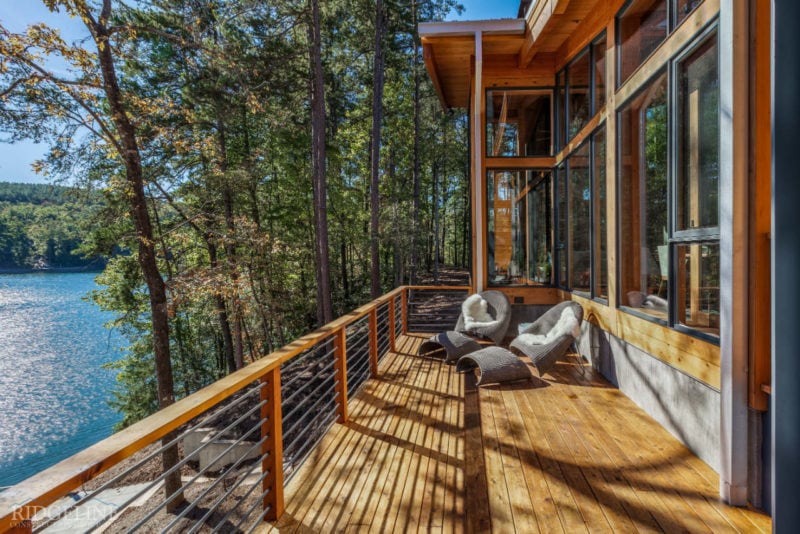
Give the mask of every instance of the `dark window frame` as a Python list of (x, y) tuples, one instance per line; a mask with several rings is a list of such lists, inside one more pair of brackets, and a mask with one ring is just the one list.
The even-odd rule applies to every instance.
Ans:
[[(678, 259), (675, 249), (679, 246), (698, 244), (719, 244), (721, 232), (719, 226), (677, 231), (678, 165), (678, 153), (679, 148), (678, 125), (680, 111), (678, 107), (678, 67), (683, 61), (705, 44), (716, 33), (718, 54), (719, 52), (719, 16), (712, 19), (701, 29), (674, 55), (655, 73), (642, 83), (640, 88), (617, 106), (614, 119), (616, 123), (616, 144), (615, 155), (618, 163), (622, 157), (622, 143), (619, 142), (621, 133), (621, 112), (647, 89), (653, 81), (666, 72), (667, 78), (667, 177), (668, 289), (667, 294), (668, 306), (667, 321), (625, 305), (618, 305), (619, 309), (635, 316), (716, 345), (720, 344), (720, 337), (679, 323), (677, 319), (678, 275)], [(621, 259), (621, 235), (622, 177), (621, 168), (618, 164), (615, 170), (616, 178), (616, 230), (617, 234), (616, 257)], [(622, 262), (617, 260), (615, 276), (617, 283), (617, 301), (622, 302), (623, 287), (620, 283)]]

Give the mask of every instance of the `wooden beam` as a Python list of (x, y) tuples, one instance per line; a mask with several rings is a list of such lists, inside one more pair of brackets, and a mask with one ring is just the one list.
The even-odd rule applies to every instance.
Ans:
[[(348, 421), (348, 377), (347, 360), (346, 337), (346, 329), (342, 328), (333, 335), (335, 366), (338, 377), (338, 382), (336, 386), (336, 400), (338, 404), (337, 412), (338, 414), (337, 422), (343, 424)], [(375, 309), (372, 310), (370, 318), (375, 313)]]
[(446, 110), (449, 108), (444, 91), (437, 69), (432, 45), (424, 42), (423, 47), (423, 60), (427, 68), (441, 105)]
[(749, 264), (750, 317), (748, 322), (750, 343), (749, 358), (749, 403), (751, 408), (765, 412), (770, 404), (768, 387), (771, 383), (771, 298), (770, 294), (771, 272), (770, 244), (771, 220), (771, 153), (772, 149), (771, 128), (771, 77), (770, 66), (771, 2), (767, 0), (756, 0), (750, 4), (751, 23), (750, 56), (752, 71), (750, 78), (750, 139), (750, 157), (751, 161), (750, 184), (750, 220), (749, 239), (751, 260)]
[(260, 393), (261, 401), (267, 403), (261, 408), (262, 426), (262, 437), (268, 437), (261, 446), (262, 462), (262, 473), (269, 473), (262, 482), (262, 490), (265, 494), (263, 503), (264, 509), (270, 508), (265, 517), (269, 521), (280, 519), (285, 509), (284, 496), (282, 414), (281, 380), (280, 367), (272, 369), (271, 371), (260, 380)]

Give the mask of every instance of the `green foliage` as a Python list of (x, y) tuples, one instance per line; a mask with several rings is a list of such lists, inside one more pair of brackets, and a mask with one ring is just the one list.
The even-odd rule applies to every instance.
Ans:
[(87, 229), (92, 226), (94, 218), (102, 205), (96, 195), (87, 195), (70, 188), (40, 184), (21, 184), (0, 182), (0, 268), (63, 267), (81, 267), (86, 266), (103, 267), (102, 259), (96, 255), (84, 256), (81, 251)]
[[(313, 213), (311, 181), (308, 44), (306, 2), (246, 0), (155, 0), (116, 6), (113, 39), (127, 112), (136, 126), (160, 271), (168, 288), (173, 373), (177, 397), (190, 394), (239, 365), (260, 358), (317, 326)], [(414, 242), (420, 262), (430, 269), (442, 263), (465, 266), (468, 259), (467, 125), (463, 113), (443, 113), (422, 65), (415, 22), (439, 19), (456, 4), (451, 0), (434, 0), (420, 5), (415, 21), (411, 2), (387, 2), (385, 113), (382, 126), (379, 234), (383, 289), (410, 282)], [(336, 0), (322, 3), (322, 46), (327, 118), (328, 213), (334, 314), (340, 315), (369, 300), (369, 203), (372, 54), (375, 5), (355, 0)], [(7, 107), (0, 111), (0, 130), (50, 140), (53, 148), (43, 168), (54, 174), (72, 174), (103, 193), (92, 230), (82, 234), (81, 250), (91, 254), (138, 250), (126, 202), (129, 193), (119, 159), (105, 140), (84, 140), (53, 118), (60, 108), (53, 91), (8, 88), (22, 68), (0, 70), (0, 92), (7, 90)], [(109, 261), (93, 300), (118, 317), (111, 323), (129, 339), (124, 358), (114, 364), (120, 376), (113, 403), (124, 415), (124, 427), (157, 409), (148, 297), (135, 254), (118, 254)], [(415, 100), (419, 100), (419, 220), (414, 223)], [(86, 99), (99, 110), (105, 103), (88, 85)], [(16, 218), (0, 221), (0, 245), (5, 232), (13, 232)], [(24, 109), (40, 110), (40, 125), (30, 130), (32, 121)], [(81, 66), (82, 80), (98, 74)], [(25, 240), (9, 239), (13, 246), (24, 246)], [(420, 87), (415, 91), (415, 64)], [(89, 119), (82, 127), (97, 127)]]

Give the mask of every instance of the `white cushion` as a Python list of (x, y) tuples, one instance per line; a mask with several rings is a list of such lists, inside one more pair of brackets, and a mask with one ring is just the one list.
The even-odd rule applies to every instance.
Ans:
[(467, 331), (479, 328), (483, 328), (492, 327), (500, 322), (495, 320), (488, 311), (488, 302), (477, 293), (468, 297), (462, 304), (462, 312), (464, 320), (464, 327)]
[(565, 334), (569, 334), (576, 338), (581, 335), (580, 325), (572, 309), (568, 307), (563, 310), (557, 323), (546, 335), (528, 334), (522, 334), (517, 338), (522, 342), (529, 345), (545, 345), (551, 343)]

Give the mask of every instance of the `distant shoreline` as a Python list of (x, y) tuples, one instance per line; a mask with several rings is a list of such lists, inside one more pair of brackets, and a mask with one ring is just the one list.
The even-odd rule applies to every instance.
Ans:
[(92, 266), (70, 267), (55, 267), (44, 269), (39, 269), (19, 267), (0, 267), (0, 274), (20, 274), (49, 273), (59, 274), (64, 273), (99, 273), (103, 271), (103, 269), (93, 265)]

